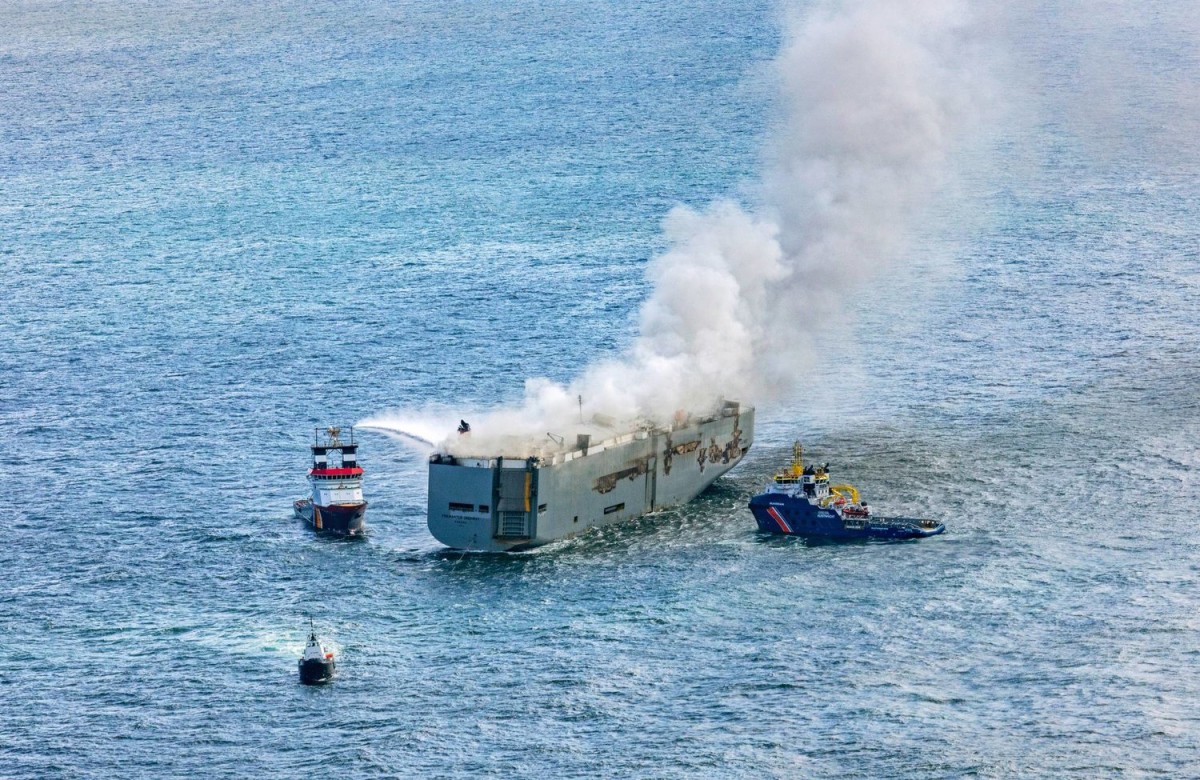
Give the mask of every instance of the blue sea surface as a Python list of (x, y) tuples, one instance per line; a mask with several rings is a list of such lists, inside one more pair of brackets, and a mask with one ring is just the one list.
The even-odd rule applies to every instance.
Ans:
[[(691, 504), (524, 555), (471, 557), (443, 551), (425, 529), (425, 454), (379, 432), (361, 431), (370, 535), (359, 542), (317, 537), (291, 517), (291, 500), (303, 494), (312, 428), (399, 408), (495, 406), (520, 399), (527, 376), (567, 380), (634, 339), (647, 260), (666, 247), (659, 223), (672, 206), (752, 195), (775, 110), (771, 68), (786, 16), (773, 2), (267, 2), (250, 4), (17, 2), (0, 7), (0, 445), (7, 538), (0, 550), (0, 777), (986, 777), (1200, 777), (1200, 350), (1200, 123), (1192, 99), (1200, 62), (1184, 5), (1151, 0), (1124, 26), (1053, 24), (1055, 4), (1012, 23), (1008, 109), (965, 167), (961, 196), (934, 202), (899, 261), (854, 295), (855, 322), (789, 402), (760, 406), (756, 445), (746, 461)], [(797, 439), (882, 511), (944, 520), (948, 534), (912, 544), (822, 544), (759, 535), (745, 504)], [(338, 654), (339, 679), (322, 689), (299, 686), (295, 669), (310, 614)], [(1118, 69), (1104, 103), (1087, 98), (1097, 59)]]

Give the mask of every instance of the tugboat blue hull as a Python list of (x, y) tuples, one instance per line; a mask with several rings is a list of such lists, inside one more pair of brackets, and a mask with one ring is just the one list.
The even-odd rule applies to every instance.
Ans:
[(314, 506), (311, 500), (303, 499), (294, 502), (295, 514), (317, 530), (340, 535), (354, 536), (363, 533), (367, 502), (355, 505)]
[(749, 505), (760, 530), (766, 533), (851, 540), (860, 539), (879, 539), (900, 540), (934, 536), (945, 532), (945, 525), (929, 520), (902, 518), (861, 518), (841, 517), (834, 509), (815, 506), (806, 500), (779, 493), (769, 492), (754, 496)]

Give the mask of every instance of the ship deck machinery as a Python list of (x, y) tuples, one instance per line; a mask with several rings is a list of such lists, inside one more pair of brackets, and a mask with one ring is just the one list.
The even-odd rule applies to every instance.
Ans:
[(532, 457), (504, 457), (458, 458), (441, 452), (431, 455), (429, 466), (428, 526), (434, 537), (451, 548), (484, 552), (514, 551), (536, 547), (598, 527), (631, 520), (655, 510), (686, 503), (742, 460), (753, 442), (754, 409), (726, 401), (717, 413), (703, 417), (679, 415), (671, 426), (642, 425), (593, 443), (591, 434), (578, 434), (572, 447), (560, 438), (549, 440), (553, 446)]

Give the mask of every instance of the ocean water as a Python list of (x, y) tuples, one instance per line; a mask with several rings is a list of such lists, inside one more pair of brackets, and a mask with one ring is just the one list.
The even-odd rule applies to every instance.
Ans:
[[(359, 420), (386, 409), (512, 403), (529, 375), (563, 380), (631, 343), (666, 211), (752, 190), (773, 113), (770, 69), (786, 14), (772, 3), (698, 0), (659, 4), (513, 2), (361, 3), (7, 3), (0, 10), (0, 444), (7, 537), (0, 549), (0, 777), (851, 777), (1200, 777), (1200, 544), (1200, 357), (1200, 147), (1194, 89), (1200, 66), (1186, 3), (1105, 4), (1090, 15), (1048, 2), (997, 24), (1005, 112), (964, 161), (961, 196), (939, 198), (914, 230), (904, 258), (850, 296), (857, 317), (791, 399), (760, 406), (756, 446), (746, 462), (690, 505), (524, 555), (475, 557), (446, 553), (424, 529), (424, 453), (378, 432), (362, 432), (370, 535), (351, 542), (316, 537), (293, 519), (314, 426)], [(744, 504), (798, 438), (882, 510), (943, 519), (949, 532), (921, 543), (840, 545), (759, 536)], [(316, 690), (298, 685), (295, 670), (309, 614), (340, 656), (337, 682)]]

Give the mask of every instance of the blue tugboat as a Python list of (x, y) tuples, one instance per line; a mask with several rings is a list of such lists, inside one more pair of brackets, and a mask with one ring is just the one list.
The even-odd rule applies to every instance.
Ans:
[(294, 501), (295, 515), (320, 531), (350, 536), (362, 535), (367, 504), (363, 497), (362, 486), (363, 469), (357, 464), (357, 447), (353, 427), (348, 429), (348, 435), (344, 435), (339, 427), (316, 429), (312, 446), (313, 464), (307, 476), (311, 487), (311, 497)]
[(945, 531), (944, 524), (925, 519), (873, 517), (865, 500), (860, 502), (858, 490), (849, 484), (830, 485), (828, 465), (803, 467), (802, 446), (796, 441), (790, 466), (776, 473), (763, 492), (753, 497), (749, 505), (761, 531), (776, 534), (822, 537), (837, 539), (910, 539), (938, 535)]

